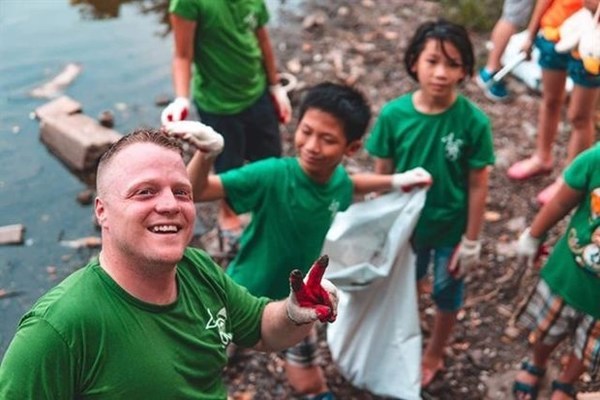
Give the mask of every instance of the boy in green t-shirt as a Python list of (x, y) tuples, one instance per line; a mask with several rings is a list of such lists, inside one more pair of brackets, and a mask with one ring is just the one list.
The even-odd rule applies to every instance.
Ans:
[(558, 242), (542, 270), (539, 282), (528, 302), (519, 313), (519, 323), (531, 330), (529, 340), (533, 346), (531, 359), (524, 362), (512, 389), (517, 398), (535, 398), (551, 353), (562, 340), (568, 338), (572, 341), (573, 348), (566, 364), (552, 385), (553, 393), (575, 398), (574, 384), (587, 368), (592, 375), (600, 372), (600, 173), (600, 143), (581, 153), (563, 173), (564, 182), (555, 196), (538, 213), (530, 226), (521, 235), (518, 242), (518, 254), (532, 265), (537, 257), (545, 235), (549, 229), (576, 208), (565, 233)]
[[(236, 213), (251, 213), (253, 218), (241, 237), (239, 252), (228, 267), (227, 273), (238, 283), (247, 287), (252, 294), (277, 298), (284, 297), (289, 289), (277, 280), (289, 275), (290, 267), (306, 265), (305, 260), (312, 260), (320, 253), (324, 239), (336, 213), (348, 208), (354, 195), (393, 189), (409, 190), (413, 187), (429, 185), (431, 181), (429, 174), (421, 168), (394, 175), (356, 174), (349, 176), (341, 164), (343, 158), (354, 154), (361, 146), (361, 141), (369, 122), (371, 114), (369, 106), (363, 95), (353, 88), (331, 83), (322, 83), (309, 90), (300, 106), (299, 119), (294, 141), (297, 156), (278, 159), (269, 159), (255, 162), (219, 175), (208, 175), (213, 160), (201, 151), (197, 151), (187, 167), (193, 184), (195, 201), (210, 201), (224, 198)], [(286, 371), (291, 386), (298, 392), (319, 399), (331, 399), (321, 368), (316, 363), (316, 340), (314, 333), (299, 345), (286, 351)], [(197, 138), (196, 147), (201, 148), (215, 138), (212, 129), (196, 122), (183, 121), (166, 125), (167, 133), (187, 139)]]

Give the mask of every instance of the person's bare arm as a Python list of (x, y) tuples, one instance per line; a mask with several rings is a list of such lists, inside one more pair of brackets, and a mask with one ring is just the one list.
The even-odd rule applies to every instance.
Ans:
[(469, 187), (468, 200), (469, 198), (467, 225), (465, 233), (465, 237), (470, 240), (477, 240), (481, 231), (485, 209), (485, 204), (488, 191), (489, 171), (490, 167), (485, 167), (480, 169), (473, 169), (469, 171)]
[(270, 37), (267, 30), (265, 26), (262, 26), (257, 29), (255, 33), (263, 56), (263, 61), (269, 85), (275, 85), (279, 83), (275, 57), (271, 42)]
[(190, 93), (191, 72), (191, 68), (194, 56), (194, 46), (196, 26), (197, 22), (185, 19), (175, 14), (170, 14), (170, 20), (173, 31), (174, 39), (174, 51), (172, 63), (172, 72), (174, 89), (176, 97), (183, 97), (188, 98)]
[(531, 15), (529, 23), (527, 29), (528, 34), (522, 46), (522, 50), (529, 56), (531, 55), (532, 48), (534, 40), (539, 30), (542, 17), (546, 10), (547, 10), (554, 0), (537, 0)]
[(530, 235), (536, 238), (541, 238), (551, 228), (562, 219), (574, 208), (581, 202), (584, 194), (583, 192), (571, 188), (563, 182), (560, 187), (554, 198), (545, 205), (538, 213), (535, 217), (530, 227)]
[(187, 169), (190, 180), (192, 184), (193, 192), (193, 198), (195, 202), (204, 201), (210, 201), (225, 198), (226, 196), (224, 188), (221, 179), (218, 175), (210, 174), (213, 164), (214, 159), (206, 156), (207, 155), (198, 150), (187, 165)]
[(393, 164), (391, 159), (377, 159), (375, 167), (377, 173), (357, 173), (351, 175), (355, 194), (361, 195), (373, 192), (383, 192), (391, 190), (400, 190), (408, 192), (417, 187), (426, 187), (432, 185), (432, 179), (430, 174), (424, 168), (419, 167), (400, 173), (390, 174), (393, 170)]

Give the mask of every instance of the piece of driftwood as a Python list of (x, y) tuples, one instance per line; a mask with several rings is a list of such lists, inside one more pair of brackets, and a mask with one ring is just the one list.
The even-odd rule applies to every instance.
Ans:
[(94, 119), (81, 112), (81, 104), (66, 96), (62, 96), (36, 109), (35, 114), (40, 120), (40, 137), (42, 141), (48, 148), (55, 155), (70, 168), (77, 172), (85, 172), (94, 170), (100, 157), (110, 145), (120, 138), (121, 134), (114, 130), (103, 126)]
[(24, 240), (24, 236), (25, 226), (21, 224), (14, 224), (12, 225), (0, 226), (0, 245), (9, 244), (22, 244)]

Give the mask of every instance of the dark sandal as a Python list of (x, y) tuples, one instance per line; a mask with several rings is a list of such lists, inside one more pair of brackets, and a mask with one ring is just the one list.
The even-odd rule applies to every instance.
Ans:
[(528, 396), (532, 400), (538, 399), (537, 398), (540, 383), (546, 372), (545, 368), (541, 368), (536, 366), (532, 364), (527, 361), (524, 361), (521, 366), (521, 369), (538, 378), (537, 384), (528, 384), (523, 382), (517, 381), (514, 382), (512, 390), (514, 396), (516, 399), (519, 394)]
[(552, 391), (560, 391), (566, 394), (572, 398), (572, 399), (576, 399), (577, 392), (574, 385), (569, 383), (561, 382), (557, 380), (553, 380), (551, 385), (552, 389)]

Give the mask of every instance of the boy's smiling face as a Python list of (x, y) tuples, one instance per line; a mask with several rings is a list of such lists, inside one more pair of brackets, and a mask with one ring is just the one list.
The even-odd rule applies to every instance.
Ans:
[(306, 174), (318, 183), (327, 183), (337, 165), (342, 161), (344, 156), (351, 156), (360, 148), (361, 142), (355, 141), (348, 143), (344, 132), (344, 128), (340, 121), (331, 114), (314, 108), (307, 110), (299, 123), (295, 133), (295, 148), (300, 165)]

